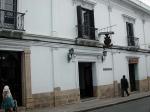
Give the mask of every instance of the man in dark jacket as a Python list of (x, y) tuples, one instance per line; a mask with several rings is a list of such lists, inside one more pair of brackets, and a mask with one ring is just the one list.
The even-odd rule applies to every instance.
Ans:
[(124, 96), (124, 90), (126, 92), (127, 96), (129, 96), (128, 89), (129, 85), (128, 87), (128, 82), (126, 78), (125, 79), (125, 75), (123, 75), (123, 78), (121, 80), (121, 93), (123, 98)]

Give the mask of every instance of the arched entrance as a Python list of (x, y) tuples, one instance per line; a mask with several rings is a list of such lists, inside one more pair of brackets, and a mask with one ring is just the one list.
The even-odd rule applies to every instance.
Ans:
[[(21, 64), (21, 56), (22, 52), (10, 51), (0, 51), (0, 94), (2, 94), (2, 92), (4, 85), (8, 85), (10, 87), (11, 91), (12, 94), (14, 98), (16, 98), (17, 101), (19, 106), (23, 105), (22, 104), (22, 81)], [(2, 100), (2, 95), (0, 95), (1, 96), (0, 99), (0, 104)]]

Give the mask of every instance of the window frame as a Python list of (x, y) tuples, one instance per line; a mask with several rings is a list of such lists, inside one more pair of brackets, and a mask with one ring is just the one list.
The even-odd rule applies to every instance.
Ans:
[[(78, 38), (84, 38), (92, 40), (95, 40), (95, 32), (96, 28), (95, 30), (94, 15), (94, 10), (92, 10), (79, 6), (77, 6), (77, 20), (78, 26), (77, 24), (78, 28)], [(89, 14), (88, 17), (89, 20), (87, 21), (89, 21), (87, 25), (86, 26), (83, 22), (83, 17), (84, 19), (83, 15), (83, 11), (87, 12)], [(87, 32), (87, 36), (86, 34)]]

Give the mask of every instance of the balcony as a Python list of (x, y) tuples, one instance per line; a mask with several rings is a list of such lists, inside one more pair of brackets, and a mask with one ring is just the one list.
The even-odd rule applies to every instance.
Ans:
[(137, 50), (139, 47), (139, 38), (133, 37), (129, 36), (131, 37), (128, 37), (128, 45), (130, 48), (130, 50)]
[(77, 26), (78, 28), (78, 37), (81, 37), (87, 39), (95, 40), (95, 36), (97, 35), (97, 30), (99, 29), (92, 27), (87, 26), (89, 25), (79, 25)]
[(135, 47), (139, 46), (139, 38), (129, 36), (128, 39), (128, 46), (135, 46)]
[[(16, 33), (18, 36), (18, 34), (20, 35), (24, 30), (25, 32), (24, 27), (24, 16), (25, 14), (23, 13), (11, 11), (0, 9), (0, 36), (5, 36), (9, 37), (11, 36), (15, 37)], [(12, 34), (13, 31), (15, 35)]]
[(89, 27), (88, 25), (79, 25), (77, 26), (78, 30), (78, 33), (77, 44), (87, 45), (91, 46), (95, 46), (98, 41), (97, 36), (98, 38), (98, 29), (93, 27)]

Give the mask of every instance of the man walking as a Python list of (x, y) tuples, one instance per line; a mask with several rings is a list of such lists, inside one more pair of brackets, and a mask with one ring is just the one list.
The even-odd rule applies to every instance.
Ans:
[(128, 87), (128, 82), (124, 74), (123, 77), (121, 80), (121, 93), (123, 98), (124, 96), (124, 90), (126, 92), (127, 96), (129, 96), (128, 89), (129, 85)]

